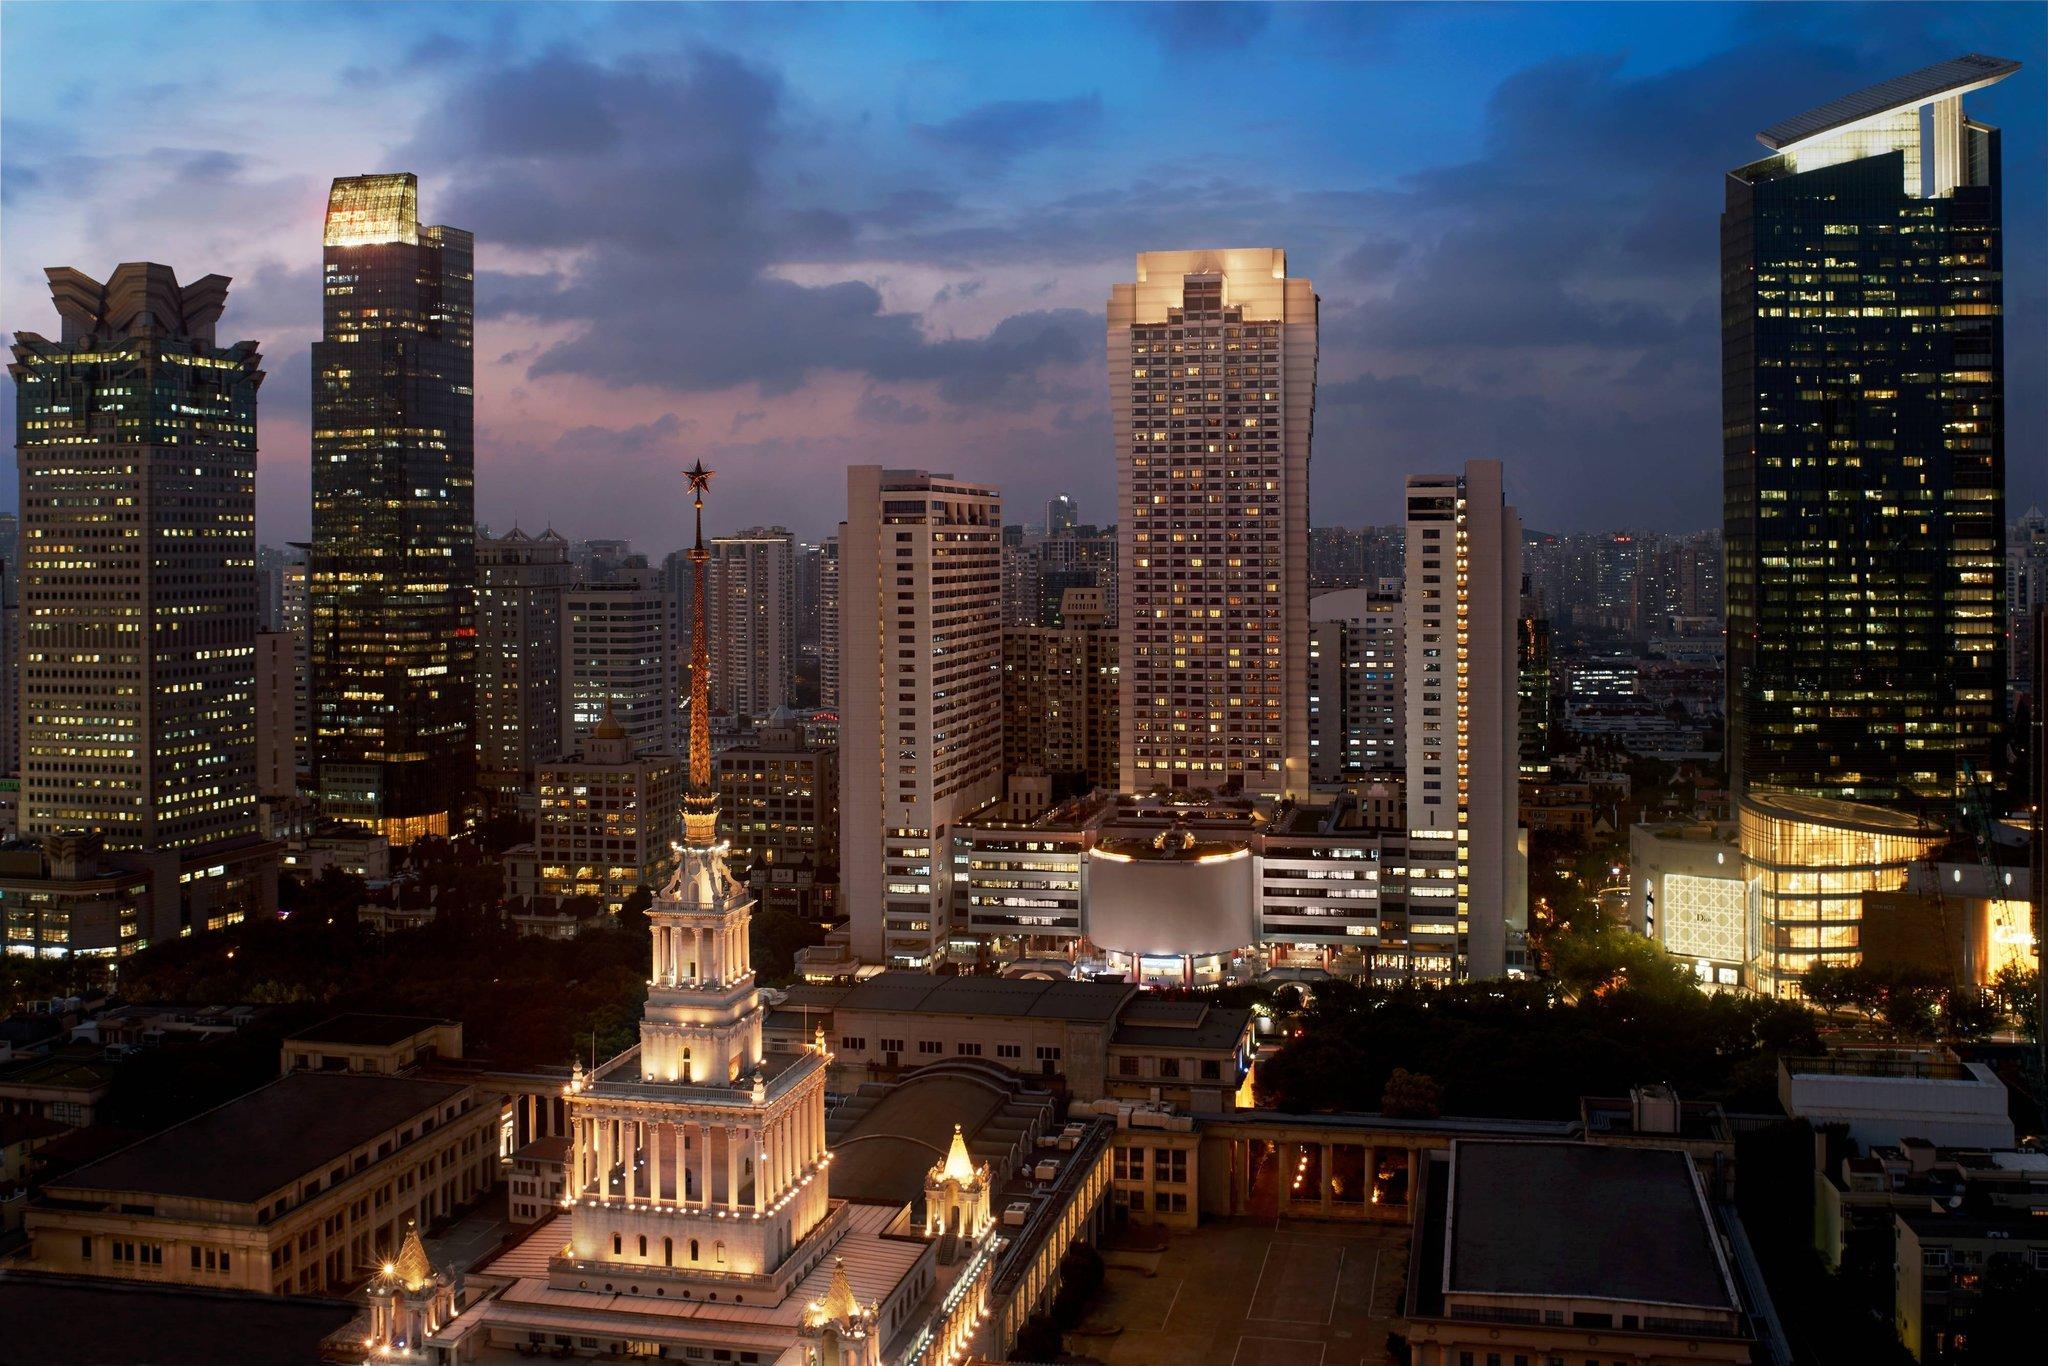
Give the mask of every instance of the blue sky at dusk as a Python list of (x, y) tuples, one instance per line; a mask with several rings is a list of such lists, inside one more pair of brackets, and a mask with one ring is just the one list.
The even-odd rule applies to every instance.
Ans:
[(1719, 523), (1718, 214), (1725, 170), (1763, 155), (1754, 130), (1866, 84), (1973, 50), (2019, 59), (2026, 69), (1966, 103), (2004, 131), (2010, 495), (2015, 512), (2048, 493), (2048, 7), (2039, 4), (1151, 6), (186, 5), (10, 3), (0, 7), (0, 329), (55, 332), (41, 267), (69, 263), (97, 277), (130, 258), (234, 277), (222, 335), (264, 344), (258, 535), (275, 543), (307, 533), (308, 345), (319, 329), (320, 214), (333, 175), (415, 170), (425, 217), (475, 231), (479, 244), (477, 515), (490, 525), (629, 537), (657, 554), (683, 539), (679, 468), (699, 456), (722, 472), (713, 500), (719, 528), (776, 520), (816, 537), (842, 514), (845, 464), (919, 465), (997, 481), (1016, 520), (1034, 520), (1053, 491), (1073, 491), (1087, 521), (1113, 517), (1102, 306), (1141, 249), (1277, 244), (1322, 295), (1323, 343), (1312, 479), (1316, 523), (1390, 520), (1403, 474), (1496, 455), (1529, 525), (1557, 529), (1702, 527)]

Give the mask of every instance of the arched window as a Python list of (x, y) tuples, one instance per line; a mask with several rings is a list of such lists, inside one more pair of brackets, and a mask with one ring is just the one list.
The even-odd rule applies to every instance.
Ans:
[(700, 1252), (699, 1241), (693, 1238), (689, 1242), (689, 1259), (693, 1262), (700, 1260)]
[(640, 1235), (638, 1239), (638, 1255), (644, 1259), (647, 1255), (648, 1247), (646, 1235)]
[(673, 1238), (663, 1237), (663, 1252), (665, 1265), (673, 1266)]
[(725, 1251), (723, 1241), (718, 1241), (714, 1243), (714, 1262), (722, 1266), (725, 1262)]
[(614, 1233), (612, 1240), (613, 1246), (614, 1255), (622, 1253), (622, 1235), (618, 1233)]

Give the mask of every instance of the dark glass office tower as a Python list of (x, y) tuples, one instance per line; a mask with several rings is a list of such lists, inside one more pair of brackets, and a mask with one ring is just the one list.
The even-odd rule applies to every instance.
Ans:
[(472, 788), (475, 553), (473, 521), (473, 237), (466, 231), (418, 223), (416, 177), (392, 173), (335, 180), (325, 222), (323, 339), (313, 345), (311, 643), (315, 784), (324, 813), (367, 823), (397, 843), (449, 832)]
[(1940, 812), (1975, 774), (1996, 785), (2004, 702), (2001, 561), (2004, 523), (2002, 293), (1998, 131), (1964, 117), (1960, 98), (2017, 70), (2017, 63), (1974, 54), (1886, 82), (1767, 129), (1758, 138), (1777, 154), (1729, 173), (1722, 221), (1725, 536), (1731, 777), (1738, 790), (1801, 792)]

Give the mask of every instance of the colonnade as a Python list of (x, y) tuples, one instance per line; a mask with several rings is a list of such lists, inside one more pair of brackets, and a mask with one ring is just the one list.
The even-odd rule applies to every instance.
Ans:
[[(577, 1196), (685, 1208), (766, 1209), (802, 1178), (807, 1167), (825, 1149), (825, 1107), (822, 1089), (812, 1088), (760, 1124), (635, 1112), (590, 1113), (588, 1106), (572, 1117), (574, 1143), (569, 1188)], [(714, 1148), (722, 1149), (723, 1180), (715, 1165)], [(623, 1171), (615, 1190), (611, 1178), (615, 1168)]]
[[(669, 987), (690, 984), (702, 984), (716, 987), (737, 976), (731, 969), (745, 962), (745, 925), (728, 923), (715, 927), (668, 924), (657, 921), (652, 928), (653, 981)], [(744, 917), (726, 916), (725, 921), (744, 921)], [(716, 978), (708, 975), (715, 970), (725, 976)]]

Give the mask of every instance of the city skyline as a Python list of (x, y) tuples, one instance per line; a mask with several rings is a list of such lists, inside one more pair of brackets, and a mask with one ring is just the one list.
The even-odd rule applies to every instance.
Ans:
[[(1846, 28), (1796, 6), (1737, 23), (1733, 11), (1609, 6), (1571, 13), (1527, 5), (1481, 25), (1456, 10), (1073, 11), (1073, 21), (1144, 61), (1067, 57), (1047, 79), (1026, 14), (1001, 8), (848, 27), (837, 11), (808, 11), (767, 40), (749, 11), (560, 10), (428, 8), (403, 33), (315, 8), (246, 11), (247, 32), (215, 32), (212, 14), (169, 34), (143, 21), (117, 34), (87, 11), (12, 7), (5, 114), (16, 153), (4, 171), (11, 244), (0, 300), (8, 330), (32, 324), (41, 265), (147, 259), (236, 279), (228, 326), (273, 356), (260, 440), (258, 538), (272, 545), (305, 536), (309, 342), (318, 330), (317, 222), (327, 179), (374, 169), (417, 172), (437, 216), (478, 233), (478, 518), (488, 526), (674, 544), (678, 529), (659, 493), (689, 452), (739, 473), (718, 531), (780, 520), (808, 542), (830, 531), (839, 469), (865, 459), (921, 464), (1002, 485), (1012, 507), (1035, 510), (1065, 490), (1095, 522), (1111, 507), (1109, 411), (1099, 388), (1101, 299), (1137, 249), (1287, 241), (1294, 271), (1317, 281), (1326, 317), (1312, 522), (1352, 525), (1396, 519), (1401, 476), (1449, 458), (1499, 458), (1530, 527), (1686, 529), (1711, 524), (1717, 478), (1713, 212), (1723, 171), (1753, 152), (1752, 132), (1780, 115), (1786, 84), (1831, 97), (1936, 51), (1997, 51), (2039, 70), (2044, 25), (2035, 9), (1889, 6)], [(207, 111), (147, 155), (100, 155), (91, 120), (123, 117), (125, 95), (58, 129), (34, 111), (67, 102), (65, 69), (27, 70), (16, 53), (65, 41), (216, 46)], [(1144, 111), (1174, 93), (1173, 67), (1225, 40), (1255, 69), (1290, 62), (1296, 87), (1189, 167)], [(2014, 513), (2048, 499), (2041, 413), (2043, 274), (2033, 257), (2013, 260), (2008, 288)], [(2005, 129), (2008, 231), (2016, 241), (2043, 233), (2041, 82), (2024, 78), (1983, 93), (1978, 116)], [(541, 124), (489, 99), (502, 84), (546, 91), (559, 116)], [(853, 38), (898, 77), (838, 75), (827, 54)], [(1377, 75), (1369, 136), (1339, 55), (1360, 55)], [(287, 118), (249, 121), (282, 72), (299, 79)], [(150, 213), (93, 213), (117, 184)], [(686, 147), (655, 136), (674, 116), (699, 131)], [(244, 71), (233, 54), (259, 42), (275, 59)], [(677, 52), (681, 61), (647, 67), (630, 50)]]

